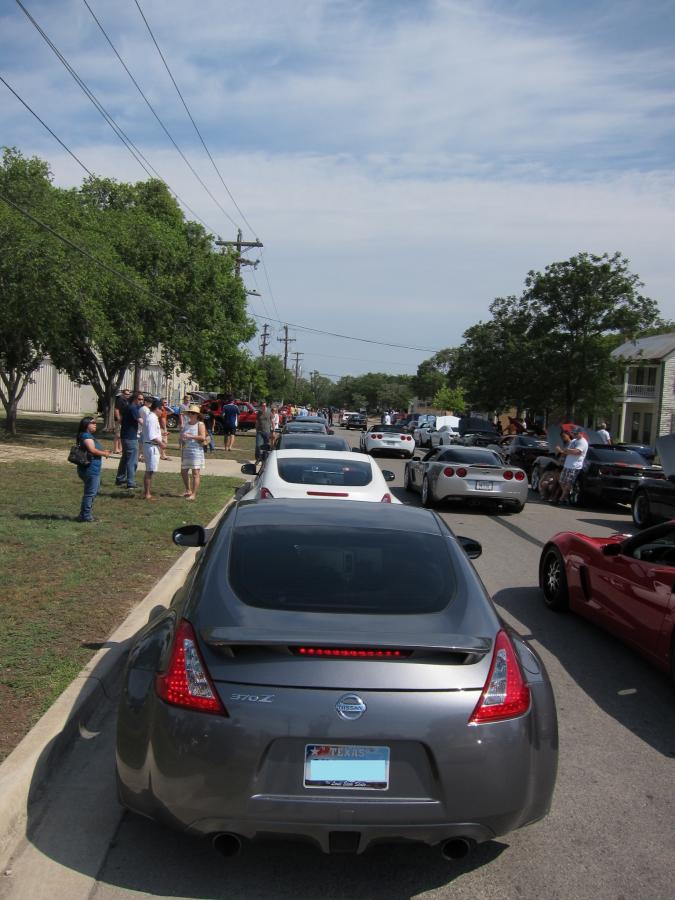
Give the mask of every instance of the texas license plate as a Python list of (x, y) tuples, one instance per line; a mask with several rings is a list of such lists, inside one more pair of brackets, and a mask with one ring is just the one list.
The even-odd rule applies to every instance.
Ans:
[(387, 790), (389, 781), (389, 761), (390, 751), (388, 747), (310, 744), (305, 746), (304, 779), (303, 783), (305, 788), (376, 790)]
[(493, 491), (493, 481), (476, 481), (476, 489), (484, 491)]

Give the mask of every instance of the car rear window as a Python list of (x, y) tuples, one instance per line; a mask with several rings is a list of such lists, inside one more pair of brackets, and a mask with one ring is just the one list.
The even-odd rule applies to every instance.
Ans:
[(400, 425), (379, 425), (373, 427), (370, 429), (371, 433), (394, 433), (399, 434), (401, 430)]
[(445, 450), (438, 457), (439, 461), (461, 463), (465, 465), (503, 465), (502, 461), (493, 451), (479, 451), (468, 449), (451, 447)]
[(300, 433), (304, 432), (309, 433), (325, 433), (326, 431), (325, 426), (320, 423), (312, 422), (304, 423), (299, 422), (295, 423), (289, 423), (284, 427), (284, 432), (289, 433)]
[(277, 458), (277, 468), (280, 478), (288, 483), (301, 484), (313, 484), (360, 487), (369, 484), (372, 480), (372, 470), (370, 462), (335, 459), (305, 458), (295, 458), (281, 459)]
[(327, 437), (324, 439), (318, 439), (312, 435), (309, 439), (301, 434), (284, 434), (281, 438), (277, 449), (302, 449), (349, 451), (350, 447), (344, 439), (336, 437)]
[(445, 608), (455, 595), (456, 581), (445, 537), (434, 535), (373, 529), (293, 526), (288, 524), (281, 528), (274, 526), (248, 526), (235, 529), (230, 553), (229, 576), (231, 586), (241, 601), (250, 606), (277, 610), (402, 615), (438, 612)]
[(646, 466), (646, 459), (635, 451), (616, 448), (611, 448), (601, 449), (593, 447), (588, 450), (588, 456), (589, 460), (605, 463), (620, 463), (630, 465)]

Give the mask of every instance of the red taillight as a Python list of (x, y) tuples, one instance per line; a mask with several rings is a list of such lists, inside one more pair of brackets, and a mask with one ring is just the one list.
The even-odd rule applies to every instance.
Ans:
[(467, 473), (467, 469), (463, 467), (461, 467), (456, 470), (456, 475), (463, 478), (466, 477)]
[(507, 480), (512, 480), (514, 476), (514, 473), (510, 470), (505, 470), (503, 474), (504, 479)]
[(519, 481), (523, 481), (525, 478), (525, 474), (524, 472), (519, 470), (515, 472), (515, 480)]
[(373, 434), (371, 435), (372, 439), (382, 439), (382, 435), (380, 434)]
[(411, 441), (412, 439), (413, 438), (409, 435), (400, 435), (400, 439), (406, 441)]
[(455, 473), (455, 472), (454, 468), (450, 467), (445, 467), (443, 470), (443, 475), (447, 477), (453, 477)]
[(349, 493), (347, 492), (316, 491), (307, 491), (307, 496), (333, 497), (349, 497)]
[(512, 643), (504, 630), (498, 633), (495, 644), (492, 662), (486, 683), (479, 700), (469, 720), (469, 724), (478, 724), (512, 718), (522, 715), (528, 711), (530, 704), (530, 690), (524, 679)]
[(391, 494), (387, 492), (382, 496), (381, 501), (381, 502), (386, 503), (392, 503), (392, 498)]
[(262, 487), (260, 491), (260, 499), (273, 499), (273, 495), (269, 489), (265, 487)]
[(396, 649), (337, 648), (313, 647), (299, 646), (301, 647), (291, 647), (291, 652), (295, 655), (311, 657), (324, 657), (345, 659), (364, 658), (406, 658), (411, 655), (411, 651), (403, 651)]
[(195, 710), (223, 715), (228, 715), (215, 690), (199, 653), (195, 636), (191, 625), (183, 619), (178, 625), (171, 657), (166, 672), (157, 675), (155, 679), (155, 691), (161, 699), (172, 705)]

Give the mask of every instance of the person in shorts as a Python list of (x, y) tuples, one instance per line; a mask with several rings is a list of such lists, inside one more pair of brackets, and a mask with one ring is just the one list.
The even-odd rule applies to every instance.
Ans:
[(233, 397), (229, 396), (221, 411), (224, 437), (224, 447), (226, 451), (232, 451), (237, 428), (239, 409), (235, 402)]
[(143, 418), (142, 433), (145, 461), (144, 490), (144, 500), (153, 499), (151, 492), (152, 481), (154, 474), (157, 470), (160, 457), (160, 451), (166, 448), (166, 444), (162, 441), (160, 424), (157, 413), (162, 401), (153, 398)]
[(559, 479), (561, 489), (560, 502), (567, 502), (573, 486), (582, 470), (588, 449), (588, 443), (584, 436), (581, 428), (576, 427), (571, 429), (572, 439), (565, 448), (556, 447), (556, 452), (564, 456), (564, 463)]

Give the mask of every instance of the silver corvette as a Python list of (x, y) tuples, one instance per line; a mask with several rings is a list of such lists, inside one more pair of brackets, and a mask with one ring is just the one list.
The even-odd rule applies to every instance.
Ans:
[(127, 808), (177, 828), (210, 837), (225, 855), (235, 853), (243, 840), (270, 835), (308, 838), (326, 852), (362, 852), (374, 842), (409, 840), (439, 846), (448, 859), (465, 855), (473, 846), (542, 818), (549, 810), (557, 768), (557, 718), (549, 679), (533, 648), (501, 622), (469, 559), (481, 552), (477, 542), (455, 536), (434, 512), (404, 506), (282, 500), (234, 505), (213, 533), (188, 525), (173, 533), (177, 544), (206, 545), (184, 587), (178, 591), (170, 608), (141, 632), (129, 656), (118, 719), (117, 768), (120, 799)]
[(521, 468), (506, 465), (497, 453), (489, 449), (454, 445), (430, 450), (423, 458), (415, 457), (404, 466), (404, 488), (409, 491), (420, 491), (423, 505), (429, 508), (446, 499), (460, 500), (505, 507), (514, 512), (521, 512), (528, 496), (528, 484), (526, 474)]

